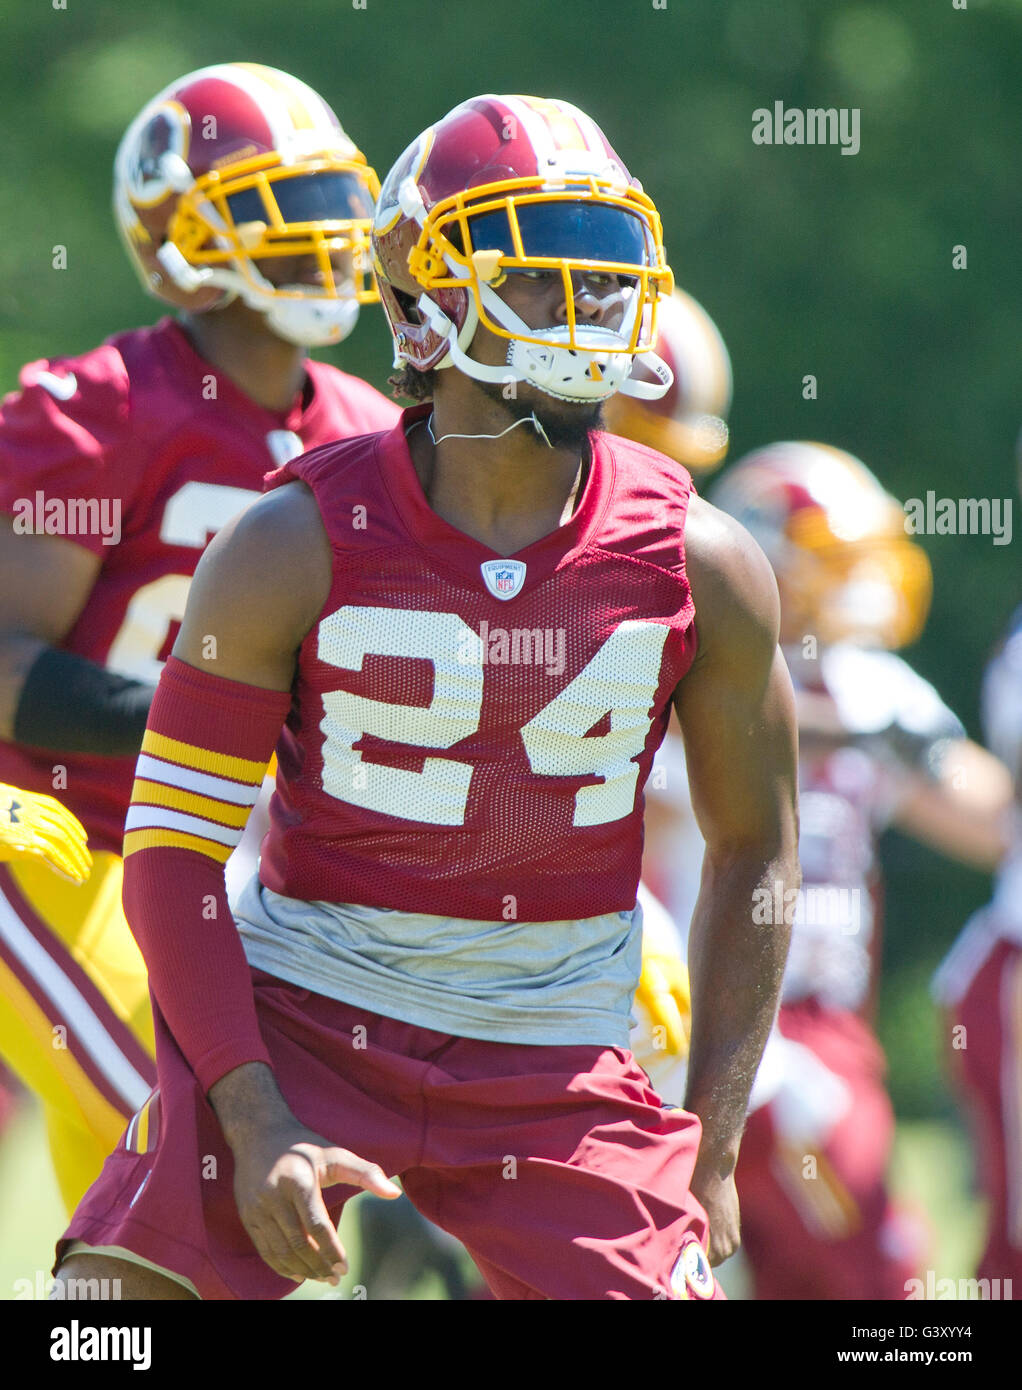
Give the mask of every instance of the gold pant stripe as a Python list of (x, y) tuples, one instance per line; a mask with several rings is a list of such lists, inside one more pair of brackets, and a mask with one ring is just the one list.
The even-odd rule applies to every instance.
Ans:
[(155, 1056), (155, 1038), (152, 1025), (146, 966), (122, 911), (123, 864), (121, 858), (108, 851), (96, 851), (91, 878), (81, 887), (57, 877), (44, 864), (26, 861), (9, 866), (17, 888), (34, 915), (99, 990), (112, 1014), (130, 1029), (150, 1057)]
[[(46, 974), (80, 990), (85, 976), (102, 998), (84, 997), (93, 1017), (84, 1033), (73, 1027), (67, 1034), (72, 1048), (54, 1047), (54, 1025), (67, 1023), (49, 985), (12, 945), (18, 971), (0, 970), (0, 1052), (24, 1083), (43, 1100), (53, 1162), (62, 1198), (70, 1213), (98, 1174), (107, 1155), (114, 1149), (132, 1114), (155, 1080), (153, 1027), (145, 966), (121, 909), (122, 862), (118, 856), (102, 850), (95, 854), (92, 878), (81, 887), (55, 876), (45, 865), (27, 861), (7, 866), (20, 898), (16, 911), (24, 918), (25, 905), (37, 921), (32, 933), (47, 957)], [(142, 1079), (142, 1095), (133, 1101), (111, 1092), (105, 1067), (99, 1067), (96, 1082), (85, 1068), (99, 1062), (95, 1047), (110, 1051), (97, 1029), (122, 1053)], [(16, 899), (6, 905), (13, 911)]]
[[(70, 1095), (86, 1127), (96, 1133), (102, 1132), (111, 1136), (111, 1149), (125, 1126), (126, 1116), (107, 1100), (69, 1049), (54, 1047), (53, 1025), (37, 1002), (4, 961), (0, 960), (0, 1035), (5, 1059), (27, 1085), (49, 1104), (63, 1110)], [(11, 1033), (10, 1023), (15, 1020), (20, 1026), (19, 1031), (31, 1039), (32, 1049), (8, 1049), (6, 1042)], [(54, 1071), (59, 1079), (59, 1086), (55, 1087), (50, 1080)]]
[[(823, 1154), (812, 1146), (782, 1141), (777, 1144), (774, 1169), (810, 1231), (827, 1239), (836, 1240), (851, 1237), (862, 1223), (858, 1207)], [(804, 1165), (807, 1158), (815, 1161), (816, 1177), (806, 1177)]]

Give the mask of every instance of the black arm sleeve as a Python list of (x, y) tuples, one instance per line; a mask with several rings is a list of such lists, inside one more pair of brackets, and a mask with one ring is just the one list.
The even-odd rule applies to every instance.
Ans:
[(14, 721), (14, 742), (64, 752), (115, 756), (136, 754), (140, 747), (155, 686), (115, 674), (82, 656), (50, 647), (42, 652), (32, 666), (22, 689)]

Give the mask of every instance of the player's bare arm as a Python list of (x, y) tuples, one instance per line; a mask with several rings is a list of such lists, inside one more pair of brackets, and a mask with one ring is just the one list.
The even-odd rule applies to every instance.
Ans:
[(701, 891), (692, 922), (689, 957), (692, 995), (692, 1036), (685, 1107), (701, 1117), (703, 1136), (692, 1189), (708, 1211), (711, 1229), (710, 1258), (715, 1263), (727, 1258), (739, 1244), (738, 1204), (733, 1178), (750, 1090), (777, 1008), (790, 931), (784, 921), (755, 926), (753, 916), (757, 889), (797, 889), (797, 734), (791, 681), (777, 644), (779, 606), (771, 566), (742, 527), (703, 501), (693, 498), (686, 528), (687, 567), (696, 608), (699, 648), (692, 667), (678, 688), (675, 704), (684, 736), (693, 807), (706, 844)]
[[(209, 636), (216, 637), (216, 675), (278, 692), (290, 689), (300, 644), (315, 622), (330, 589), (331, 551), (312, 494), (302, 483), (293, 483), (261, 499), (216, 536), (197, 568), (174, 656), (198, 669), (208, 668)], [(399, 1193), (380, 1170), (304, 1127), (291, 1111), (267, 1065), (252, 1062), (230, 1071), (209, 1090), (209, 1097), (235, 1158), (235, 1195), (241, 1219), (263, 1259), (278, 1273), (297, 1281), (307, 1278), (336, 1280), (347, 1268), (346, 1255), (320, 1196), (320, 1188), (340, 1182), (362, 1186), (384, 1197)]]
[(15, 718), (25, 681), (34, 663), (46, 648), (58, 644), (72, 628), (87, 600), (100, 567), (100, 559), (83, 547), (55, 536), (15, 534), (10, 516), (0, 516), (0, 592), (4, 594), (3, 614), (0, 624), (0, 738), (13, 739)]
[(949, 857), (990, 873), (996, 869), (1010, 845), (1010, 813), (1013, 796), (1012, 775), (995, 756), (969, 739), (955, 739), (942, 749), (939, 762), (930, 772), (916, 772), (901, 797), (893, 821), (899, 829)]
[[(984, 871), (994, 871), (1010, 844), (1011, 773), (995, 756), (967, 737), (937, 739), (916, 749), (913, 767), (899, 766), (899, 800), (892, 819), (897, 828), (940, 853)], [(802, 687), (796, 691), (800, 743), (803, 753), (832, 751), (848, 744), (851, 735), (831, 694)]]

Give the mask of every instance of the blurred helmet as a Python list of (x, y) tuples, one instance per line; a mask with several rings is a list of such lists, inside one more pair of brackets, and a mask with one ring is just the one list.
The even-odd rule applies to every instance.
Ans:
[(893, 649), (916, 640), (926, 623), (932, 591), (932, 576), (926, 553), (906, 536), (904, 510), (860, 461), (846, 452), (819, 443), (785, 442), (754, 451), (727, 470), (710, 495), (710, 501), (743, 523), (767, 555), (778, 579), (785, 625), (817, 636), (822, 644), (847, 641)]
[(724, 460), (728, 446), (727, 418), (732, 398), (731, 364), (726, 346), (713, 320), (694, 299), (676, 287), (672, 297), (660, 300), (655, 350), (673, 372), (673, 385), (659, 399), (637, 401), (619, 393), (607, 402), (604, 416), (607, 429), (671, 456), (695, 474), (710, 472)]
[[(653, 352), (658, 299), (669, 294), (673, 281), (664, 253), (660, 218), (652, 201), (628, 173), (593, 120), (567, 102), (526, 97), (486, 95), (465, 101), (425, 132), (402, 154), (384, 181), (373, 227), (374, 266), (395, 342), (395, 366), (407, 363), (422, 371), (455, 366), (478, 381), (501, 383), (524, 381), (560, 399), (592, 402), (623, 388), (649, 399), (669, 389), (671, 372)], [(510, 273), (558, 272), (565, 287), (568, 323), (544, 329), (531, 329), (495, 292)], [(623, 315), (617, 329), (576, 321), (572, 272), (606, 275)], [(508, 341), (506, 366), (486, 366), (467, 355), (478, 324)], [(654, 382), (628, 382), (635, 357), (649, 366)]]
[[(205, 67), (174, 82), (152, 99), (130, 125), (116, 153), (114, 173), (114, 212), (127, 252), (147, 291), (167, 303), (199, 313), (238, 298), (265, 315), (272, 330), (289, 341), (308, 346), (337, 342), (351, 331), (361, 305), (378, 299), (371, 275), (368, 238), (378, 180), (329, 107), (310, 87), (285, 73), (258, 64), (234, 63)], [(296, 284), (273, 285), (256, 262), (298, 256), (314, 257), (317, 270)], [(337, 270), (337, 255), (344, 255), (344, 270)]]

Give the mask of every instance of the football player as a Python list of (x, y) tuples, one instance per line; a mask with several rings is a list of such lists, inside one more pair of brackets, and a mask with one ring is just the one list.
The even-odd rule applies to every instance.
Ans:
[[(0, 866), (0, 1049), (44, 1102), (61, 1192), (72, 1209), (154, 1081), (153, 1034), (144, 965), (121, 913), (121, 843), (135, 761), (160, 668), (175, 639), (194, 567), (212, 533), (260, 493), (264, 474), (307, 447), (391, 424), (398, 409), (363, 381), (307, 358), (307, 348), (341, 341), (374, 293), (368, 258), (368, 235), (377, 179), (326, 103), (302, 82), (270, 67), (236, 62), (204, 68), (174, 82), (145, 106), (119, 144), (114, 171), (114, 213), (129, 258), (147, 290), (180, 313), (151, 327), (119, 334), (85, 355), (32, 362), (0, 409), (0, 585), (4, 598), (0, 635), (0, 777), (36, 794), (58, 791), (88, 830), (96, 864), (89, 884), (76, 888), (27, 858)], [(176, 806), (184, 814), (192, 793), (182, 789)]]
[[(671, 456), (700, 479), (717, 467), (726, 455), (733, 376), (726, 346), (713, 320), (693, 298), (676, 287), (670, 297), (659, 301), (655, 354), (669, 365), (674, 381), (662, 397), (640, 400), (618, 392), (606, 401), (602, 415), (606, 428)], [(633, 1010), (636, 1022), (630, 1035), (630, 1048), (657, 1091), (680, 1101), (683, 1096), (690, 1012), (684, 938), (645, 882), (640, 884), (639, 901), (643, 912), (642, 967)], [(363, 1259), (355, 1279), (375, 1297), (396, 1298), (406, 1295), (428, 1269), (441, 1274), (450, 1299), (474, 1297), (474, 1289), (467, 1285), (449, 1236), (421, 1217), (406, 1199), (391, 1203), (366, 1195), (357, 1205)], [(654, 791), (645, 804), (647, 836), (650, 820), (672, 815)], [(632, 369), (639, 379), (656, 380), (639, 365)], [(701, 861), (702, 844), (697, 835), (693, 853)]]
[[(802, 894), (798, 900), (763, 900), (761, 917), (791, 916), (793, 929), (777, 1033), (769, 1040), (755, 1085), (737, 1176), (743, 1223), (743, 1250), (751, 1265), (756, 1297), (789, 1299), (904, 1298), (923, 1238), (917, 1222), (894, 1206), (885, 1184), (894, 1121), (884, 1084), (884, 1059), (870, 1025), (879, 951), (879, 883), (875, 838), (888, 823), (958, 860), (990, 869), (1001, 852), (1008, 785), (1002, 766), (966, 737), (960, 723), (935, 692), (893, 651), (915, 639), (925, 623), (931, 594), (926, 554), (905, 536), (903, 511), (859, 460), (820, 444), (786, 443), (755, 451), (728, 471), (713, 492), (715, 502), (741, 520), (771, 558), (780, 590), (782, 644), (793, 676), (799, 715)], [(649, 845), (653, 874), (680, 922), (696, 890), (675, 836)], [(660, 797), (674, 801), (679, 821), (690, 823), (683, 761), (672, 748), (661, 764)]]
[[(158, 1084), (76, 1213), (58, 1252), (61, 1279), (117, 1270), (125, 1297), (280, 1297), (300, 1278), (337, 1279), (346, 1261), (333, 1224), (345, 1200), (360, 1188), (393, 1197), (392, 1172), (421, 1211), (464, 1242), (498, 1298), (713, 1298), (711, 1260), (728, 1256), (739, 1239), (733, 1172), (749, 1088), (776, 1005), (788, 928), (751, 925), (752, 893), (767, 882), (797, 885), (794, 710), (777, 639), (776, 595), (768, 563), (738, 525), (692, 495), (688, 472), (661, 454), (598, 431), (600, 402), (620, 389), (662, 392), (671, 373), (652, 352), (657, 302), (671, 287), (656, 209), (587, 115), (560, 100), (487, 96), (465, 101), (411, 144), (385, 181), (374, 220), (374, 262), (406, 393), (419, 400), (392, 430), (315, 450), (279, 469), (273, 490), (217, 536), (198, 567), (183, 625), (151, 709), (125, 839), (125, 906), (148, 962), (157, 1015)], [(692, 1033), (686, 1110), (664, 1108), (627, 1050), (630, 1006), (639, 975), (642, 788), (673, 703), (692, 746), (689, 771), (706, 840), (704, 888), (693, 922)], [(228, 914), (222, 869), (275, 746), (280, 769), (259, 873)], [(645, 385), (628, 380), (637, 357), (659, 378)], [(220, 635), (216, 660), (203, 656), (202, 633)]]
[[(972, 916), (937, 974), (933, 990), (944, 1011), (945, 1033), (953, 1074), (970, 1119), (980, 1187), (988, 1203), (986, 1242), (976, 1271), (981, 1279), (998, 1280), (1002, 1297), (1022, 1298), (1022, 607), (1014, 613), (1005, 636), (985, 672), (982, 690), (982, 712), (986, 744), (1014, 775), (1014, 800), (1009, 821), (1007, 852), (998, 869), (992, 902)], [(1022, 435), (1018, 455), (1022, 485)]]

